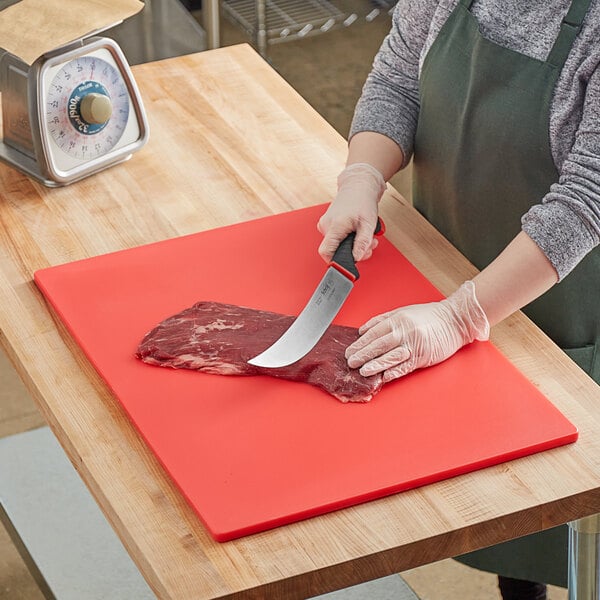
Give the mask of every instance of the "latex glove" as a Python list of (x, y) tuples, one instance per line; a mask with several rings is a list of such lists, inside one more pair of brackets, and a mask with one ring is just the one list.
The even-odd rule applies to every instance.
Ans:
[(360, 338), (348, 347), (345, 354), (350, 368), (360, 368), (360, 373), (366, 377), (382, 372), (384, 383), (403, 376), (417, 369), (430, 366), (443, 361), (452, 355), (463, 346), (475, 340), (485, 341), (489, 338), (489, 322), (475, 295), (475, 287), (472, 281), (467, 281), (459, 289), (446, 299), (439, 302), (407, 306), (375, 317), (359, 328)]
[(318, 229), (325, 236), (318, 250), (325, 261), (329, 262), (340, 243), (349, 233), (355, 231), (356, 235), (353, 247), (353, 257), (357, 261), (369, 258), (378, 241), (373, 236), (378, 216), (378, 203), (386, 187), (383, 175), (371, 165), (366, 163), (355, 163), (345, 168), (337, 178), (338, 190), (336, 197), (318, 223)]

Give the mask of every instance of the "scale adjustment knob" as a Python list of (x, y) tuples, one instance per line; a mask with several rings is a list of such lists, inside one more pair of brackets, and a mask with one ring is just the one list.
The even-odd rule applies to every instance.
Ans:
[(82, 100), (79, 108), (81, 116), (86, 123), (93, 124), (104, 124), (109, 120), (112, 114), (112, 104), (109, 97), (100, 93), (88, 93)]

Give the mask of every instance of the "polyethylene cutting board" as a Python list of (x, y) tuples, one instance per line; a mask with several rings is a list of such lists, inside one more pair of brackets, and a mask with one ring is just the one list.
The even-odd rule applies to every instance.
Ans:
[[(320, 238), (315, 225), (325, 208), (321, 205), (37, 271), (34, 279), (103, 378), (113, 390), (134, 423), (217, 541), (224, 541), (400, 491), (574, 441), (577, 429), (489, 343), (474, 343), (444, 363), (387, 384), (369, 404), (344, 404), (316, 387), (264, 376), (246, 377), (223, 376), (148, 366), (133, 356), (144, 334), (165, 318), (201, 300), (212, 300), (297, 315), (326, 268), (316, 252)], [(442, 295), (384, 238), (372, 258), (360, 264), (361, 278), (334, 322), (357, 327), (370, 317), (403, 304), (439, 300)]]

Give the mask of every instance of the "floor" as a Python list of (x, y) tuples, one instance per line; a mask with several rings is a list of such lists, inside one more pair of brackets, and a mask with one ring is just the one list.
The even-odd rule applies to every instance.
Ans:
[[(379, 16), (372, 22), (358, 22), (347, 28), (300, 40), (269, 46), (269, 63), (338, 131), (346, 137), (349, 128), (352, 112), (373, 57), (390, 26), (390, 16)], [(449, 559), (406, 572), (401, 574), (423, 600), (499, 600), (495, 576), (468, 568)], [(0, 349), (0, 437), (42, 425), (44, 420), (4, 354)], [(42, 596), (5, 531), (0, 526), (0, 600), (39, 600)], [(239, 29), (223, 22), (221, 45), (250, 41)], [(395, 177), (392, 183), (408, 197), (410, 193), (410, 173)], [(549, 600), (567, 600), (566, 590), (550, 588)], [(201, 21), (201, 11), (192, 11), (193, 16)], [(356, 0), (367, 4), (369, 0)]]

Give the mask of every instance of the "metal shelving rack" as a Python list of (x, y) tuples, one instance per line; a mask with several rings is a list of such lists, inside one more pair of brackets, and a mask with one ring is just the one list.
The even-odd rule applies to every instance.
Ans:
[(361, 4), (332, 0), (220, 0), (223, 13), (229, 20), (242, 27), (254, 41), (258, 50), (263, 57), (267, 57), (268, 45), (325, 33), (335, 28), (347, 27), (363, 19), (369, 22), (382, 15), (390, 14), (397, 0), (366, 0)]

